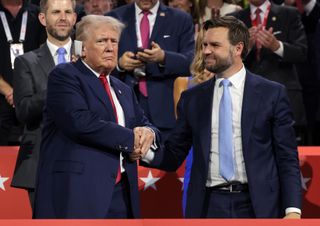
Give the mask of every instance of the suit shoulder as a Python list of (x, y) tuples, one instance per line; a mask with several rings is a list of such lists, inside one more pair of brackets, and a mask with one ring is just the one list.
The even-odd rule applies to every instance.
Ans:
[(212, 86), (214, 86), (214, 84), (215, 78), (211, 78), (213, 79), (209, 79), (209, 80), (196, 85), (190, 88), (189, 88), (183, 92), (183, 95), (187, 97), (191, 97), (196, 95), (197, 93), (202, 92), (203, 92), (204, 89), (208, 89)]
[(118, 18), (122, 16), (127, 15), (127, 13), (131, 6), (130, 4), (127, 4), (116, 8), (105, 14), (107, 16), (111, 16), (117, 18)]
[(37, 58), (39, 51), (39, 49), (38, 49), (31, 51), (27, 52), (22, 55), (18, 56), (16, 59), (18, 62), (21, 61), (29, 63), (30, 61), (30, 63), (34, 63), (37, 60), (38, 56)]
[(284, 89), (285, 87), (285, 86), (275, 81), (272, 81), (261, 76), (260, 75), (249, 72), (246, 72), (250, 74), (247, 76), (251, 76), (254, 81), (261, 87), (264, 87), (272, 89)]

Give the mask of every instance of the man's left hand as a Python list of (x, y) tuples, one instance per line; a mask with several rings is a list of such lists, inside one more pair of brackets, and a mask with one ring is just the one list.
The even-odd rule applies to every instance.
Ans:
[(144, 51), (142, 52), (138, 52), (136, 56), (137, 56), (138, 59), (144, 62), (151, 63), (155, 63), (164, 64), (165, 54), (164, 50), (157, 44), (158, 43), (153, 42), (151, 44), (151, 49), (144, 49)]
[(280, 44), (279, 42), (273, 34), (273, 29), (271, 26), (268, 30), (264, 29), (260, 29), (256, 34), (257, 40), (262, 46), (269, 49), (274, 52), (279, 48), (280, 48)]

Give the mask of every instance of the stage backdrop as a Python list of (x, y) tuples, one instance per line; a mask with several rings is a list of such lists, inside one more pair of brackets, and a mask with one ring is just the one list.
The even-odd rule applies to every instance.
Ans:
[[(141, 167), (139, 167), (139, 187), (141, 198), (142, 218), (182, 218), (181, 205), (181, 198), (182, 198), (184, 166), (182, 166), (176, 173), (166, 173), (162, 171)], [(31, 210), (29, 204), (27, 192), (23, 190), (10, 187), (16, 159), (18, 147), (0, 147), (0, 219), (8, 219), (31, 218)], [(320, 218), (320, 147), (299, 147), (300, 162), (302, 173), (301, 178), (304, 192), (303, 209), (303, 218)]]

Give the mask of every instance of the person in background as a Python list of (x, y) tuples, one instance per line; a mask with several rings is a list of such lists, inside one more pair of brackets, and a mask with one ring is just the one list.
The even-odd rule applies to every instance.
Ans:
[(45, 32), (44, 28), (37, 19), (39, 11), (37, 7), (33, 5), (26, 0), (0, 0), (0, 12), (1, 16), (0, 21), (0, 45), (1, 49), (0, 72), (0, 145), (19, 145), (23, 128), (16, 118), (13, 101), (13, 90), (12, 86), (13, 74), (13, 70), (15, 57), (21, 55), (26, 52), (36, 49), (45, 41)]
[(232, 0), (199, 0), (200, 19), (201, 23), (209, 19), (221, 16), (224, 16), (230, 13), (238, 11), (242, 9), (241, 6), (238, 5), (236, 1)]
[(122, 34), (119, 45), (119, 60), (117, 70), (114, 72), (127, 84), (134, 89), (138, 97), (139, 103), (152, 124), (154, 124), (162, 133), (164, 140), (174, 126), (176, 121), (174, 113), (173, 92), (173, 85), (175, 78), (182, 75), (188, 77), (190, 73), (189, 68), (193, 57), (194, 49), (194, 28), (191, 17), (187, 13), (166, 6), (158, 0), (135, 0), (135, 2), (115, 9), (107, 14), (118, 19), (127, 25)]
[(249, 29), (250, 33), (250, 50), (245, 62), (246, 67), (254, 73), (261, 75), (270, 80), (278, 82), (286, 86), (291, 106), (294, 116), (295, 124), (295, 128), (298, 144), (303, 144), (303, 139), (305, 130), (306, 122), (305, 110), (302, 95), (302, 88), (298, 76), (296, 64), (305, 62), (307, 58), (307, 41), (305, 31), (298, 10), (292, 7), (280, 6), (270, 2), (269, 0), (249, 0), (249, 7), (240, 11), (231, 14), (244, 22)]
[(187, 218), (301, 218), (301, 201), (302, 193), (298, 155), (293, 126), (293, 118), (285, 87), (278, 83), (268, 80), (250, 72), (243, 66), (243, 61), (249, 50), (249, 31), (245, 24), (232, 16), (226, 16), (206, 21), (204, 27), (203, 50), (205, 68), (216, 75), (213, 78), (183, 92), (178, 105), (178, 118), (176, 126), (165, 143), (155, 151), (150, 150), (142, 154), (143, 164), (165, 170), (174, 171), (181, 165), (188, 154), (191, 146), (193, 146), (193, 160), (185, 214)]
[(157, 135), (157, 141), (161, 141), (157, 129), (150, 124), (140, 108), (133, 92), (128, 86), (110, 74), (116, 66), (119, 40), (124, 25), (114, 18), (100, 15), (87, 15), (76, 26), (76, 39), (83, 43), (81, 56), (76, 62), (60, 64), (53, 69), (48, 78), (47, 98), (44, 114), (44, 121), (35, 198), (34, 218), (140, 218), (140, 211), (137, 172), (137, 163), (133, 158), (151, 147)]
[(16, 58), (15, 65), (13, 82), (14, 102), (16, 114), (18, 119), (24, 126), (24, 130), (11, 186), (26, 189), (28, 192), (32, 210), (34, 201), (34, 193), (39, 154), (40, 150), (41, 134), (43, 115), (43, 110), (45, 103), (47, 88), (47, 82), (49, 74), (55, 65), (70, 61), (72, 52), (71, 51), (72, 42), (70, 37), (76, 20), (75, 7), (75, 0), (41, 0), (40, 7), (39, 22), (46, 27), (47, 35), (47, 41), (38, 49), (29, 52)]
[(112, 10), (113, 6), (113, 4), (112, 0), (84, 0), (83, 3), (84, 8), (86, 15), (92, 15), (90, 14), (99, 15), (103, 15), (107, 13)]

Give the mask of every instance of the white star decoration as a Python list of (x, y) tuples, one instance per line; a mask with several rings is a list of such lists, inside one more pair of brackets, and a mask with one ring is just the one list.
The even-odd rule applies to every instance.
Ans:
[(308, 190), (306, 184), (312, 179), (310, 178), (303, 177), (302, 173), (300, 174), (301, 176), (301, 181), (302, 187), (306, 192)]
[(182, 189), (180, 190), (184, 190), (184, 177), (179, 177), (178, 179), (182, 184)]
[(156, 185), (155, 187), (155, 183), (161, 178), (157, 178), (153, 177), (152, 173), (149, 169), (148, 176), (146, 177), (140, 177), (140, 181), (141, 180), (145, 183), (144, 190), (145, 190), (149, 187), (154, 188), (152, 189), (157, 190)]
[(4, 182), (5, 182), (10, 178), (6, 177), (1, 177), (1, 174), (0, 177), (0, 187), (4, 192), (5, 190)]

